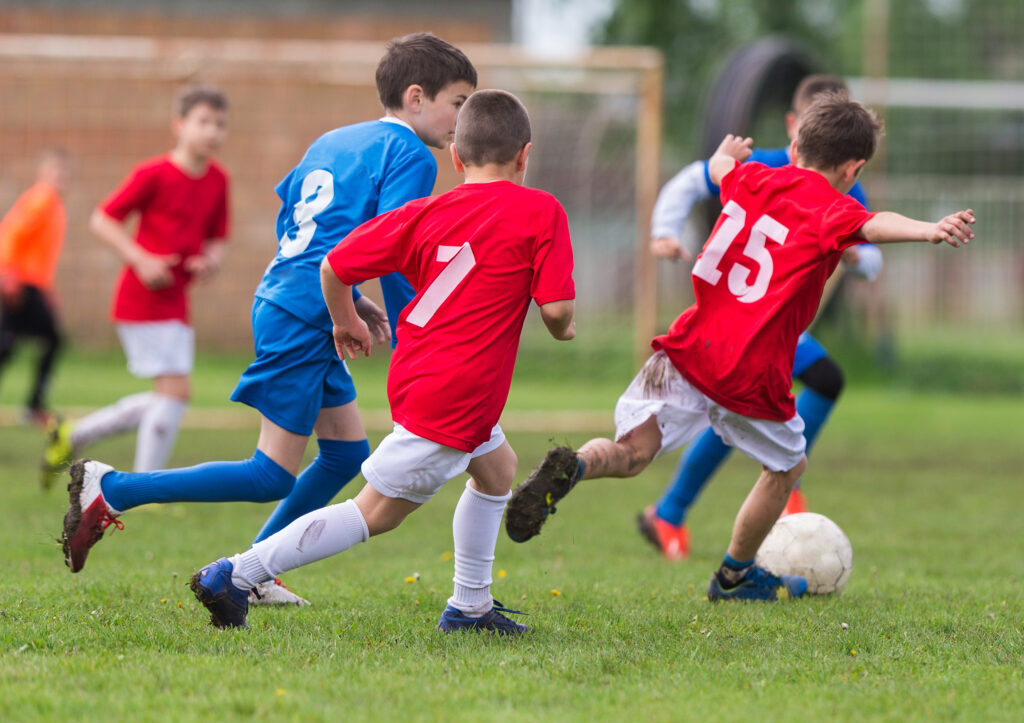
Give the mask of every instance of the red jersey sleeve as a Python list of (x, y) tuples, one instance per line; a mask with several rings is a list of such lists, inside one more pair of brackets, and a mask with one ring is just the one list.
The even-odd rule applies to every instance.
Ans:
[(376, 217), (358, 226), (336, 245), (327, 255), (328, 262), (340, 280), (349, 286), (396, 271), (402, 270), (404, 257), (405, 222), (406, 206)]
[(826, 255), (859, 243), (865, 243), (865, 239), (856, 235), (860, 228), (876, 214), (867, 211), (859, 202), (848, 196), (842, 196), (829, 206), (822, 215), (818, 238), (822, 253)]
[(122, 222), (134, 211), (142, 210), (148, 205), (156, 189), (156, 177), (151, 168), (137, 166), (114, 192), (113, 191), (98, 207), (107, 215)]
[(538, 235), (532, 265), (534, 272), (531, 288), (531, 296), (538, 305), (575, 298), (575, 288), (572, 276), (573, 266), (573, 256), (566, 214), (560, 204), (554, 201), (553, 214), (546, 231)]
[(220, 194), (217, 205), (209, 221), (207, 232), (207, 239), (216, 239), (225, 240), (229, 237), (230, 217), (229, 205), (228, 201), (230, 180), (226, 172), (219, 169), (222, 182)]

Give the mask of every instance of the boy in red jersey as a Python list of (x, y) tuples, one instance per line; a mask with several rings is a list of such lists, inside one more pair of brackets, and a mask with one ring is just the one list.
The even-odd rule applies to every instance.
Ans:
[(738, 513), (727, 555), (709, 581), (708, 596), (711, 601), (741, 599), (773, 600), (803, 595), (807, 581), (800, 577), (774, 574), (754, 565), (755, 553), (783, 509), (793, 486), (806, 467), (804, 427), (791, 394), (791, 372), (797, 339), (813, 318), (825, 284), (847, 247), (862, 242), (926, 241), (961, 246), (972, 238), (973, 211), (960, 211), (931, 224), (891, 213), (871, 213), (845, 195), (874, 151), (882, 126), (875, 115), (841, 93), (818, 97), (804, 116), (791, 152), (796, 164), (773, 170), (759, 163), (740, 164), (750, 154), (751, 140), (727, 136), (709, 163), (711, 180), (720, 187), (724, 209), (692, 272), (696, 302), (671, 325), (668, 333), (653, 340), (655, 352), (619, 400), (615, 412), (617, 440), (592, 439), (577, 451), (556, 448), (515, 492), (509, 504), (506, 528), (511, 538), (521, 542), (537, 534), (555, 504), (581, 479), (636, 476), (656, 457), (677, 448), (711, 426), (722, 439), (762, 464), (763, 471)]
[[(191, 393), (190, 378), (194, 356), (194, 334), (189, 322), (187, 290), (192, 280), (210, 277), (220, 266), (228, 233), (228, 175), (212, 158), (226, 137), (227, 97), (216, 87), (198, 85), (184, 88), (179, 95), (172, 126), (177, 145), (168, 153), (138, 164), (125, 181), (94, 211), (89, 228), (120, 255), (125, 264), (115, 287), (111, 313), (133, 376), (153, 379), (154, 391), (130, 395), (71, 424), (64, 423), (52, 429), (44, 458), (44, 474), (59, 475), (71, 458), (92, 442), (120, 432), (138, 428), (134, 469), (142, 472), (165, 467)], [(133, 239), (124, 225), (130, 215), (138, 213), (138, 229)]]
[(22, 194), (0, 222), (0, 296), (3, 302), (0, 317), (0, 373), (8, 361), (18, 340), (25, 335), (39, 339), (42, 345), (34, 381), (25, 410), (26, 420), (42, 427), (51, 422), (52, 416), (46, 405), (45, 398), (50, 376), (61, 342), (53, 282), (66, 231), (66, 214), (62, 198), (70, 179), (72, 159), (62, 148), (52, 148), (42, 154), (37, 168), (36, 183)]
[(354, 499), (306, 514), (241, 554), (208, 564), (192, 577), (191, 587), (217, 627), (246, 627), (249, 589), (290, 569), (328, 557), (393, 528), (439, 490), (446, 481), (468, 470), (471, 476), (454, 514), (455, 571), (454, 592), (440, 618), (438, 630), (486, 630), (515, 635), (528, 629), (501, 614), (509, 611), (493, 600), (490, 589), (495, 543), (518, 460), (497, 424), (508, 395), (521, 331), (531, 299), (540, 306), (542, 318), (553, 337), (564, 341), (575, 337), (571, 246), (565, 212), (553, 196), (521, 185), (531, 144), (527, 111), (515, 97), (503, 91), (486, 90), (471, 94), (459, 114), (452, 151), (453, 163), (466, 182), (444, 195), (414, 201), (359, 226), (329, 253), (321, 266), (323, 292), (334, 326), (333, 333), (339, 356), (371, 353), (371, 334), (352, 306), (351, 285), (398, 270), (407, 278), (417, 293), (398, 319), (398, 339), (387, 381), (395, 428), (361, 466), (368, 483)]

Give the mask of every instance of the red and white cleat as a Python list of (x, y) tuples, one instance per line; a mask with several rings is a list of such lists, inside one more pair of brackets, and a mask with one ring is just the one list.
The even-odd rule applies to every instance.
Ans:
[(68, 486), (69, 494), (69, 507), (64, 519), (62, 543), (66, 566), (75, 574), (84, 567), (89, 551), (93, 545), (101, 539), (107, 527), (113, 525), (118, 529), (124, 529), (123, 523), (116, 519), (122, 513), (108, 505), (102, 494), (100, 482), (105, 474), (113, 470), (111, 466), (91, 460), (79, 460), (72, 465), (70, 472), (71, 480)]
[(310, 605), (309, 601), (292, 592), (278, 577), (259, 584), (256, 589), (249, 592), (249, 605), (290, 605), (301, 606)]
[(685, 525), (674, 525), (658, 517), (654, 507), (650, 506), (638, 515), (637, 522), (640, 533), (653, 545), (660, 550), (666, 559), (675, 561), (687, 559), (690, 553), (690, 547), (688, 529)]

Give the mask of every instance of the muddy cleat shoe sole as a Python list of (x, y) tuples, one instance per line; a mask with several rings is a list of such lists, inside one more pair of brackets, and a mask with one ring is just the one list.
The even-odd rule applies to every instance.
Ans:
[(111, 466), (91, 460), (80, 460), (71, 466), (69, 488), (69, 506), (64, 518), (63, 531), (61, 541), (66, 564), (72, 573), (77, 573), (83, 568), (90, 550), (102, 537), (107, 527), (113, 525), (120, 530), (125, 526), (116, 518), (120, 513), (108, 506), (103, 497), (100, 484), (103, 475), (112, 470)]
[(514, 492), (508, 503), (505, 526), (508, 535), (514, 542), (524, 542), (537, 535), (548, 516), (556, 511), (555, 505), (571, 491), (578, 481), (579, 460), (575, 452), (569, 447), (558, 447), (549, 451), (542, 462)]
[(205, 566), (193, 575), (189, 585), (196, 598), (210, 612), (210, 625), (219, 628), (239, 628), (248, 629), (247, 619), (249, 591), (237, 588), (231, 581), (233, 566), (231, 562), (225, 558), (221, 558)]

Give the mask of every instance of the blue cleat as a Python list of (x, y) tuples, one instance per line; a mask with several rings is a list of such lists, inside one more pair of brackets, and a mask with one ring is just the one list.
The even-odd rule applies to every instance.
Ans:
[(233, 565), (227, 558), (221, 558), (215, 562), (208, 564), (191, 577), (190, 586), (198, 601), (208, 609), (211, 617), (210, 624), (219, 628), (248, 628), (246, 620), (248, 608), (249, 591), (237, 588), (231, 581)]
[(531, 631), (530, 627), (515, 622), (506, 617), (501, 613), (527, 614), (520, 611), (511, 610), (506, 608), (498, 601), (494, 601), (494, 607), (484, 615), (476, 618), (467, 616), (451, 605), (447, 605), (439, 619), (438, 630), (445, 633), (465, 630), (476, 631), (489, 631), (501, 635), (518, 635)]
[(712, 572), (707, 591), (708, 601), (715, 602), (725, 600), (748, 600), (771, 601), (794, 599), (803, 595), (807, 588), (807, 581), (803, 577), (791, 575), (775, 575), (756, 565), (751, 565), (746, 571), (742, 580), (737, 586), (727, 589), (722, 587), (717, 575)]

